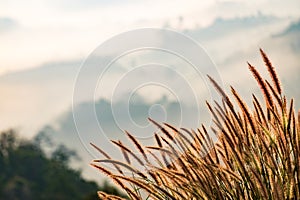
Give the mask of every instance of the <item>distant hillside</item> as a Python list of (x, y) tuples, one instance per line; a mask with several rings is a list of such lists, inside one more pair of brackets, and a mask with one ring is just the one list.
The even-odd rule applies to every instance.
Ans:
[(46, 156), (45, 152), (41, 149), (41, 145), (45, 145), (45, 138), (37, 138), (32, 142), (19, 139), (16, 135), (14, 131), (8, 131), (0, 133), (0, 199), (19, 200), (30, 200), (34, 199), (39, 200), (66, 200), (70, 199), (75, 200), (87, 200), (98, 199), (96, 191), (100, 190), (107, 191), (113, 194), (120, 195), (117, 189), (105, 183), (101, 188), (94, 181), (87, 181), (82, 178), (81, 173), (68, 167), (69, 160), (75, 155), (75, 153), (63, 146), (59, 146), (52, 150), (50, 155)]
[(290, 24), (282, 33), (278, 34), (280, 36), (289, 34), (294, 33), (299, 33), (300, 31), (300, 18), (298, 21)]
[(186, 31), (187, 34), (199, 39), (202, 41), (208, 40), (212, 40), (224, 37), (224, 36), (251, 29), (256, 28), (260, 26), (269, 26), (280, 21), (282, 21), (283, 20), (274, 16), (264, 15), (260, 13), (257, 13), (259, 14), (253, 16), (243, 17), (227, 18), (229, 19), (218, 17), (220, 18), (216, 18), (212, 24), (206, 27), (187, 30)]
[(300, 19), (297, 20), (299, 21), (296, 21), (290, 24), (289, 26), (279, 33), (274, 35), (274, 38), (290, 38), (290, 41), (292, 41), (288, 44), (293, 52), (298, 55), (300, 51)]
[[(113, 158), (119, 158), (121, 156), (119, 149), (115, 148), (110, 142), (111, 139), (116, 140), (122, 140), (126, 144), (128, 141), (123, 131), (126, 130), (137, 136), (144, 138), (143, 142), (148, 145), (151, 145), (153, 141), (153, 133), (157, 130), (146, 118), (150, 116), (154, 119), (160, 122), (165, 121), (179, 126), (197, 128), (197, 119), (201, 118), (202, 121), (208, 120), (205, 110), (201, 109), (201, 115), (198, 114), (195, 107), (190, 107), (184, 103), (168, 100), (164, 97), (154, 102), (146, 102), (141, 96), (135, 95), (128, 104), (130, 115), (127, 111), (127, 104), (123, 101), (117, 101), (114, 105), (114, 114), (109, 101), (101, 98), (95, 102), (90, 101), (82, 103), (67, 111), (59, 118), (54, 123), (50, 123), (38, 132), (41, 134), (45, 134), (57, 143), (61, 143), (72, 149), (76, 149), (76, 151), (81, 158), (80, 162), (72, 162), (72, 164), (79, 165), (83, 169), (82, 173), (84, 177), (95, 179), (95, 171), (87, 165), (91, 160), (100, 156), (98, 152), (93, 149), (89, 143), (92, 142), (104, 149), (109, 150)], [(166, 113), (166, 119), (163, 119), (164, 111), (152, 109), (151, 115), (148, 113), (151, 107), (156, 104), (163, 105)], [(75, 114), (76, 120), (73, 119)]]

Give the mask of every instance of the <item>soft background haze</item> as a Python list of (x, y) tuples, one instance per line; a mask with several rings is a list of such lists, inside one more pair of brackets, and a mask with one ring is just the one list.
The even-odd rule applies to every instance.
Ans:
[[(146, 119), (149, 115), (159, 121), (165, 121), (194, 129), (200, 124), (189, 123), (195, 119), (195, 105), (191, 105), (188, 100), (179, 103), (170, 92), (157, 86), (142, 88), (133, 95), (129, 104), (120, 96), (114, 99), (114, 109), (129, 107), (132, 120), (131, 122), (125, 112), (117, 115), (118, 125), (111, 109), (110, 87), (97, 94), (95, 99), (85, 99), (83, 94), (82, 102), (74, 106), (72, 112), (72, 96), (76, 77), (82, 63), (95, 48), (108, 39), (122, 32), (144, 27), (159, 28), (166, 28), (186, 34), (198, 42), (205, 50), (215, 64), (226, 88), (232, 84), (249, 103), (251, 97), (250, 92), (257, 92), (257, 86), (249, 74), (246, 63), (248, 61), (260, 69), (264, 69), (258, 51), (260, 47), (266, 51), (280, 75), (286, 93), (296, 100), (296, 111), (299, 107), (300, 93), (299, 87), (300, 57), (300, 0), (257, 0), (253, 1), (239, 0), (179, 1), (152, 1), (86, 0), (32, 0), (26, 1), (0, 0), (0, 129), (17, 128), (23, 137), (31, 138), (42, 132), (48, 134), (55, 140), (75, 149), (83, 159), (79, 162), (74, 163), (74, 166), (83, 168), (86, 176), (91, 177), (95, 176), (88, 166), (88, 162), (92, 159), (88, 142), (101, 143), (96, 125), (90, 124), (88, 107), (95, 105), (96, 111), (102, 130), (110, 139), (123, 139), (120, 128), (134, 132), (136, 127), (145, 127), (149, 125)], [(183, 71), (186, 69), (183, 63), (156, 52), (146, 52), (142, 55), (137, 54), (120, 61), (104, 80), (111, 86), (115, 84), (112, 80), (123, 75), (131, 65), (136, 66), (156, 60), (172, 60), (172, 65), (181, 66)], [(203, 89), (200, 95), (199, 109), (201, 114), (200, 121), (208, 122), (204, 107), (204, 101), (210, 98), (209, 94)], [(194, 88), (206, 88), (202, 80), (195, 80), (191, 71), (185, 71)], [(78, 134), (73, 119), (74, 112), (79, 115), (84, 130)], [(172, 79), (172, 75), (166, 71), (156, 75)], [(180, 108), (189, 114), (182, 123)], [(115, 152), (108, 143), (104, 143), (102, 147)], [(146, 132), (133, 133), (141, 137)]]

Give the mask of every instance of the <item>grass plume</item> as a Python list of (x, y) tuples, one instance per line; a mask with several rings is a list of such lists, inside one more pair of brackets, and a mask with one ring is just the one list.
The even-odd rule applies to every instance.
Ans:
[[(94, 160), (91, 165), (115, 181), (118, 186), (126, 192), (131, 199), (151, 199), (160, 200), (171, 199), (175, 200), (186, 199), (300, 199), (300, 161), (299, 157), (300, 147), (300, 112), (294, 109), (295, 103), (293, 99), (289, 100), (282, 92), (281, 84), (275, 70), (265, 52), (260, 48), (260, 52), (268, 71), (272, 82), (270, 83), (263, 78), (254, 66), (248, 63), (249, 69), (260, 87), (266, 103), (264, 107), (259, 99), (253, 93), (253, 111), (245, 102), (235, 89), (231, 86), (231, 92), (234, 98), (232, 101), (224, 90), (210, 77), (212, 84), (223, 98), (223, 102), (206, 103), (212, 115), (214, 124), (209, 129), (203, 125), (195, 131), (183, 128), (179, 129), (167, 124), (160, 124), (152, 119), (148, 119), (161, 131), (154, 134), (155, 146), (144, 147), (131, 133), (125, 132), (139, 153), (135, 153), (119, 141), (112, 141), (124, 154), (125, 162), (113, 160), (109, 155), (93, 144), (91, 145), (96, 148), (105, 159)], [(131, 158), (137, 160), (140, 165), (144, 165), (144, 171), (139, 170), (130, 162)], [(99, 192), (99, 197), (106, 199), (121, 199)], [(104, 163), (111, 163), (118, 171), (112, 172), (107, 169)], [(214, 144), (210, 134), (216, 134), (218, 139)], [(130, 175), (123, 173), (124, 169), (130, 170)], [(237, 107), (233, 104), (235, 100)]]

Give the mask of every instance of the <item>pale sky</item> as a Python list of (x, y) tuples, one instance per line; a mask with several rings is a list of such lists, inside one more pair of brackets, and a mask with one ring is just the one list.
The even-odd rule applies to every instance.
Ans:
[(253, 1), (239, 0), (217, 0), (199, 1), (195, 0), (189, 1), (170, 0), (166, 1), (151, 0), (139, 1), (101, 0), (103, 1), (91, 0), (82, 1), (78, 0), (31, 0), (27, 1), (13, 0), (0, 0), (0, 74), (11, 72), (17, 70), (39, 66), (45, 63), (56, 61), (60, 61), (86, 58), (90, 52), (104, 41), (115, 35), (128, 30), (145, 27), (168, 27), (176, 30), (189, 29), (207, 26), (217, 17), (240, 17), (254, 14), (260, 11), (266, 14), (284, 17), (289, 17), (297, 16), (300, 11), (300, 1), (294, 0), (287, 1), (273, 0), (257, 0)]
[[(272, 38), (272, 34), (279, 33), (294, 21), (299, 20), (300, 16), (300, 0), (294, 0), (285, 1), (279, 0), (211, 0), (203, 1), (193, 0), (189, 1), (169, 0), (164, 1), (152, 0), (137, 1), (119, 0), (30, 0), (26, 1), (8, 0), (0, 0), (0, 89), (2, 96), (0, 100), (0, 129), (15, 127), (25, 128), (27, 134), (33, 134), (46, 124), (51, 123), (64, 112), (70, 109), (77, 69), (95, 48), (114, 36), (133, 29), (149, 27), (160, 28), (166, 27), (176, 31), (190, 30), (191, 36), (199, 40), (199, 31), (201, 27), (208, 27), (218, 18), (228, 19), (229, 23), (250, 19), (259, 20), (260, 18), (272, 16), (273, 22), (255, 26), (248, 28), (248, 25), (238, 25), (238, 30), (229, 30), (230, 34), (222, 34), (228, 30), (227, 24), (216, 30), (207, 31), (206, 34), (212, 35), (211, 39), (201, 41), (214, 61), (221, 66), (219, 70), (225, 80), (234, 81), (242, 87), (243, 83), (248, 85), (248, 74), (246, 69), (240, 67), (247, 61), (260, 61), (258, 47), (265, 47), (277, 64), (289, 62), (290, 67), (279, 68), (280, 73), (286, 76), (285, 80), (292, 80), (291, 85), (298, 80), (296, 76), (298, 68), (299, 56), (289, 49), (289, 42), (294, 42), (293, 37), (278, 39)], [(1, 75), (24, 70), (23, 73), (17, 73), (10, 77)], [(232, 79), (232, 71), (239, 73), (239, 77)], [(114, 80), (112, 76), (107, 77), (109, 85)], [(29, 71), (25, 69), (36, 68), (38, 72)], [(283, 59), (279, 55), (283, 52), (287, 55)], [(145, 62), (139, 54), (141, 65)], [(288, 90), (292, 93), (296, 92), (292, 87)], [(193, 85), (200, 86), (196, 81)], [(139, 64), (137, 59), (135, 64)]]

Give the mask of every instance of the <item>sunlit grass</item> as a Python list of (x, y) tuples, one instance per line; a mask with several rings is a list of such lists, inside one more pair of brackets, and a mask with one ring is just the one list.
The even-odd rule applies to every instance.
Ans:
[[(222, 102), (206, 103), (213, 117), (213, 125), (208, 129), (203, 125), (198, 130), (178, 129), (168, 124), (160, 124), (150, 119), (152, 123), (160, 129), (160, 133), (155, 133), (156, 146), (145, 147), (129, 133), (125, 132), (140, 153), (136, 153), (118, 141), (112, 142), (119, 147), (124, 156), (124, 161), (113, 160), (110, 156), (94, 145), (105, 159), (94, 160), (91, 165), (105, 174), (127, 193), (131, 199), (251, 199), (300, 199), (299, 153), (300, 149), (299, 122), (300, 118), (293, 106), (293, 99), (288, 99), (283, 93), (279, 79), (271, 63), (265, 53), (260, 50), (263, 59), (269, 74), (270, 81), (264, 79), (253, 65), (248, 64), (250, 69), (260, 88), (264, 98), (264, 102), (259, 100), (253, 93), (252, 110), (243, 100), (235, 89), (231, 86), (231, 99), (212, 77), (208, 77), (222, 98)], [(99, 197), (106, 199), (122, 199), (99, 192)], [(108, 162), (117, 169), (115, 173), (106, 166)], [(132, 160), (144, 167), (142, 171), (133, 164)], [(211, 135), (216, 134), (218, 140), (214, 144)], [(126, 174), (124, 170), (131, 172)]]

